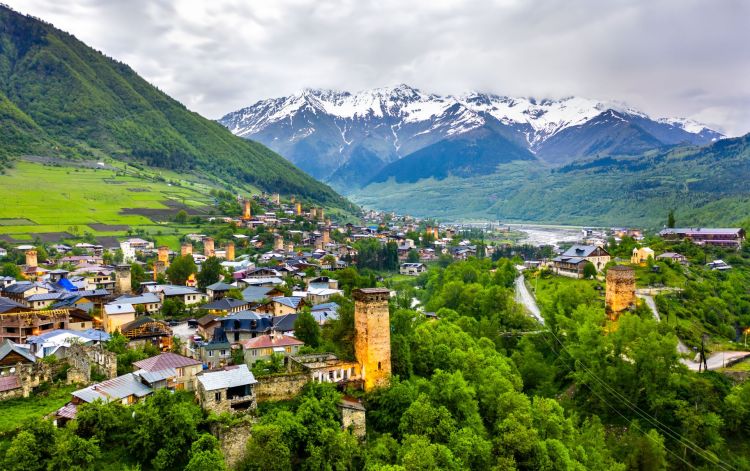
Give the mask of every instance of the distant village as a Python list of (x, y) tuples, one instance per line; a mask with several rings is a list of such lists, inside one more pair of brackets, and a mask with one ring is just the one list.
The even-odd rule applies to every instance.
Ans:
[[(0, 262), (22, 258), (15, 276), (0, 276), (0, 400), (27, 396), (57, 373), (53, 364), (45, 359), (52, 357), (66, 365), (66, 382), (83, 386), (53, 415), (58, 424), (75, 418), (79, 404), (100, 400), (132, 404), (160, 389), (193, 391), (199, 404), (209, 411), (237, 413), (256, 408), (259, 401), (291, 399), (310, 381), (344, 384), (369, 390), (389, 384), (391, 369), (388, 302), (395, 293), (386, 288), (358, 288), (351, 292), (355, 307), (355, 360), (342, 359), (331, 353), (301, 354), (305, 342), (295, 337), (295, 323), (302, 310), (308, 310), (320, 326), (338, 318), (340, 305), (335, 301), (346, 294), (335, 274), (361, 262), (363, 240), (375, 247), (392, 247), (395, 266), (389, 267), (403, 276), (419, 276), (438, 259), (459, 260), (471, 257), (514, 256), (511, 245), (495, 242), (491, 234), (506, 231), (502, 226), (478, 229), (459, 225), (449, 225), (379, 212), (366, 212), (361, 225), (335, 223), (321, 209), (292, 200), (284, 203), (277, 194), (237, 199), (243, 214), (212, 222), (232, 230), (220, 238), (197, 233), (184, 236), (178, 251), (140, 237), (129, 237), (110, 247), (88, 243), (50, 245), (43, 248), (25, 244), (0, 249)], [(612, 259), (605, 247), (609, 238), (643, 240), (643, 234), (637, 229), (615, 228), (606, 230), (584, 229), (579, 242), (569, 247), (549, 247), (549, 257), (522, 256), (526, 268), (547, 268), (557, 275), (581, 278), (602, 271)], [(697, 244), (739, 248), (746, 237), (741, 229), (705, 228), (667, 228), (658, 233), (663, 239), (690, 240)], [(634, 304), (635, 278), (631, 267), (619, 266), (607, 272), (607, 308), (614, 314)], [(133, 363), (132, 371), (117, 376), (117, 356), (101, 347), (114, 336), (124, 336), (130, 349), (150, 345), (162, 353)], [(364, 436), (364, 407), (356, 399), (346, 398), (341, 403), (343, 425)], [(648, 259), (687, 263), (686, 256), (673, 252), (656, 253), (646, 246), (634, 247), (630, 264), (644, 264)], [(276, 356), (283, 357), (284, 372), (257, 379), (251, 370), (254, 364)], [(170, 267), (188, 257), (197, 268), (179, 280)], [(208, 284), (202, 277), (211, 261), (217, 261), (221, 271)], [(721, 260), (706, 261), (710, 269), (727, 270), (732, 268)], [(180, 318), (169, 318), (178, 305)]]

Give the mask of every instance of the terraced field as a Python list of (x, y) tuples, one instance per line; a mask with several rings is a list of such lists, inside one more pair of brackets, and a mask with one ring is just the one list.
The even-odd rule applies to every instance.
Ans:
[(0, 178), (2, 201), (0, 205), (0, 237), (10, 242), (23, 242), (39, 237), (45, 241), (55, 241), (73, 236), (78, 237), (91, 232), (95, 237), (122, 236), (129, 230), (142, 229), (150, 234), (168, 233), (160, 243), (177, 244), (178, 234), (189, 232), (195, 228), (188, 225), (178, 226), (170, 222), (181, 208), (193, 215), (207, 215), (212, 212), (213, 199), (209, 196), (210, 187), (197, 182), (184, 180), (177, 174), (136, 169), (117, 162), (94, 168), (84, 166), (59, 166), (19, 160), (16, 165)]

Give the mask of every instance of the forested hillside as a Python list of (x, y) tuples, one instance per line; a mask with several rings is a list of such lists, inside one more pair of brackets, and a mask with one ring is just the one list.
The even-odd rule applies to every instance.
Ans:
[(750, 212), (750, 191), (746, 184), (750, 175), (750, 134), (739, 138), (723, 139), (706, 147), (682, 147), (662, 152), (653, 151), (637, 156), (608, 157), (572, 163), (560, 168), (542, 168), (525, 161), (501, 164), (491, 173), (465, 178), (453, 174), (443, 179), (401, 180), (394, 177), (384, 182), (371, 184), (351, 195), (352, 199), (360, 204), (422, 216), (437, 217), (450, 220), (491, 219), (589, 225), (641, 225), (652, 228), (662, 227), (669, 209), (674, 209), (686, 225), (726, 225)]
[(141, 78), (128, 66), (108, 58), (69, 35), (40, 20), (19, 14), (6, 7), (0, 7), (0, 138), (0, 167), (8, 165), (11, 157), (30, 154), (78, 159), (97, 159), (108, 157), (184, 172), (200, 172), (210, 178), (251, 184), (266, 190), (301, 196), (331, 205), (342, 206), (348, 204), (328, 187), (316, 181), (261, 144), (237, 138), (220, 125), (192, 112)]

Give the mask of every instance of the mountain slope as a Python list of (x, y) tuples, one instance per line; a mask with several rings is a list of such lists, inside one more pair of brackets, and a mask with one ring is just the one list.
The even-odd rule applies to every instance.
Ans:
[(370, 184), (350, 195), (354, 201), (365, 206), (422, 216), (438, 217), (444, 220), (466, 220), (479, 219), (589, 225), (632, 225), (657, 228), (664, 224), (669, 210), (674, 208), (680, 221), (687, 225), (729, 224), (750, 213), (750, 190), (746, 183), (750, 177), (750, 134), (737, 138), (727, 138), (707, 146), (679, 147), (660, 152), (652, 151), (636, 156), (605, 157), (592, 160), (574, 162), (558, 168), (541, 168), (532, 161), (516, 161), (500, 165), (495, 172), (470, 178), (448, 177), (442, 180), (425, 179), (409, 183), (397, 183), (393, 180)]
[(221, 180), (249, 183), (265, 190), (298, 195), (324, 203), (345, 206), (346, 202), (328, 187), (317, 182), (259, 143), (238, 139), (221, 126), (194, 113), (145, 81), (127, 66), (106, 57), (67, 34), (40, 20), (19, 14), (5, 7), (0, 7), (0, 129), (5, 130), (0, 137), (0, 147), (5, 157), (27, 154), (36, 154), (70, 158), (99, 158), (105, 156), (181, 171), (197, 171)]
[(390, 88), (381, 88), (354, 93), (325, 90), (307, 90), (292, 96), (261, 101), (251, 106), (224, 116), (219, 121), (238, 136), (260, 140), (313, 175), (345, 190), (370, 180), (386, 165), (426, 148), (438, 143), (482, 128), (490, 131), (536, 155), (544, 164), (561, 165), (577, 159), (586, 159), (606, 155), (636, 155), (642, 152), (681, 144), (703, 145), (724, 136), (688, 119), (652, 119), (642, 113), (619, 104), (574, 97), (552, 100), (540, 100), (476, 93), (459, 96), (441, 96), (422, 92), (406, 85)]
[(392, 177), (398, 183), (414, 183), (421, 179), (430, 178), (441, 180), (451, 176), (466, 178), (493, 173), (500, 164), (515, 161), (534, 161), (535, 157), (528, 151), (516, 145), (488, 128), (480, 128), (458, 136), (440, 141), (417, 151), (387, 166), (372, 178), (371, 182), (383, 182)]

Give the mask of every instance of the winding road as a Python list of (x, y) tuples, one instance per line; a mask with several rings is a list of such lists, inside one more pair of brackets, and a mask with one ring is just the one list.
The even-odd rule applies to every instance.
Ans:
[[(537, 320), (542, 325), (544, 325), (544, 320), (534, 297), (529, 291), (525, 284), (525, 279), (523, 273), (515, 279), (515, 298), (518, 303), (522, 304), (530, 316)], [(706, 362), (709, 370), (715, 370), (730, 365), (750, 356), (750, 352), (744, 351), (721, 351), (712, 353), (708, 358)], [(649, 307), (657, 321), (662, 321), (652, 295), (640, 294), (636, 294), (639, 298), (644, 300), (645, 304)], [(700, 367), (696, 357), (692, 360), (684, 358), (680, 359), (681, 363), (693, 371), (698, 371)], [(677, 350), (679, 354), (689, 354), (693, 353), (691, 349), (678, 339)]]

